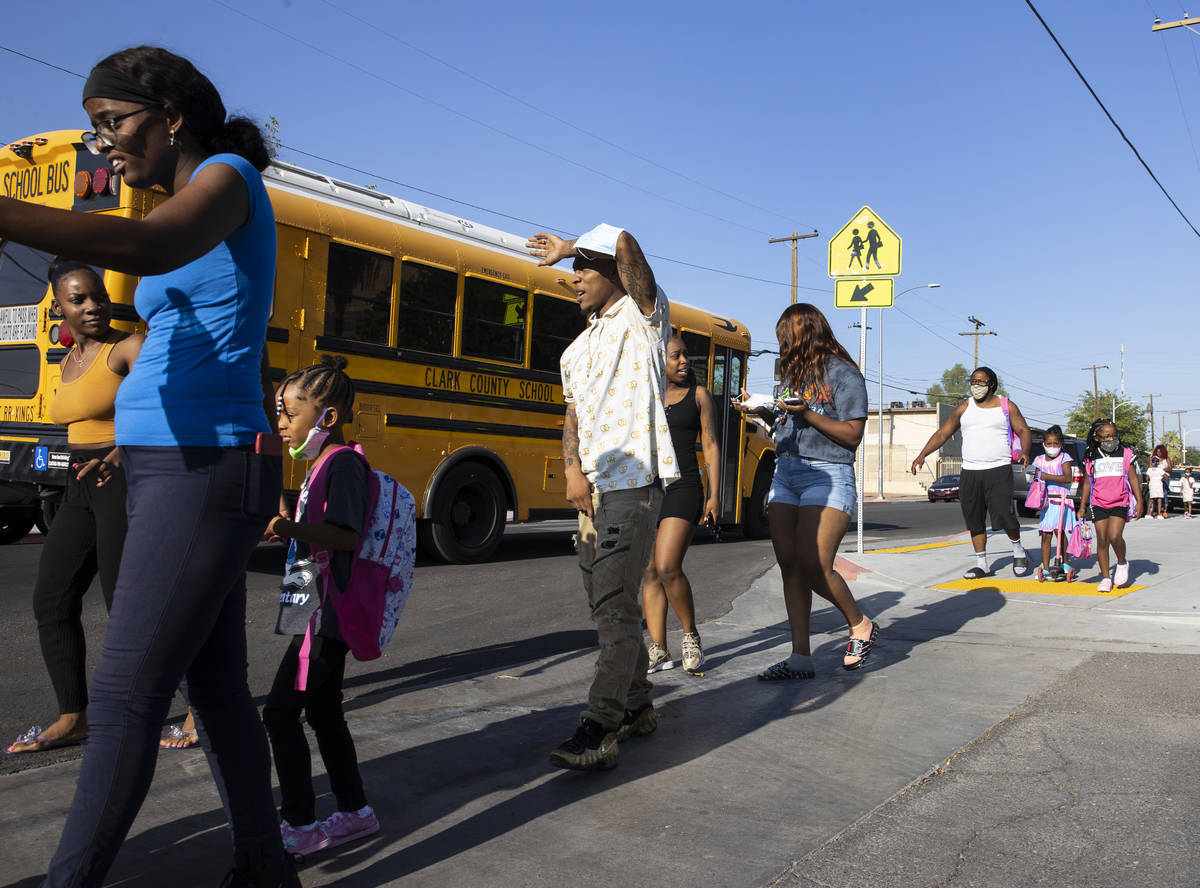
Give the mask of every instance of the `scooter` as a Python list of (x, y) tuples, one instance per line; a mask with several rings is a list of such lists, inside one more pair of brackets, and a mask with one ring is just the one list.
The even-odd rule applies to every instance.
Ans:
[(1038, 582), (1044, 582), (1048, 579), (1054, 582), (1073, 582), (1077, 575), (1076, 569), (1069, 564), (1064, 571), (1063, 564), (1063, 547), (1065, 534), (1063, 530), (1066, 509), (1065, 505), (1069, 500), (1066, 495), (1061, 495), (1051, 502), (1059, 504), (1059, 521), (1056, 535), (1055, 554), (1048, 569), (1042, 566), (1037, 567), (1035, 575)]

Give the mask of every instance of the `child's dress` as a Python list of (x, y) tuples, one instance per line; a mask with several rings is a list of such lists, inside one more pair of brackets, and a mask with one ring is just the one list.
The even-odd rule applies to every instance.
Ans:
[[(1070, 493), (1070, 483), (1045, 481), (1046, 487), (1046, 496), (1038, 528), (1040, 532), (1055, 532), (1061, 528), (1064, 534), (1064, 546), (1078, 520)], [(1039, 478), (1044, 474), (1061, 475), (1067, 473), (1067, 468), (1072, 461), (1067, 452), (1063, 452), (1051, 461), (1043, 454), (1035, 458), (1034, 467)]]

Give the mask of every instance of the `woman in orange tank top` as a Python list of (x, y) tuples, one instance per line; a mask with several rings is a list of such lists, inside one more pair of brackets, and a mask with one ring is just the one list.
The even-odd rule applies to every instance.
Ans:
[(87, 738), (85, 652), (80, 601), (98, 574), (107, 609), (111, 607), (126, 526), (124, 477), (116, 448), (113, 417), (116, 390), (136, 359), (144, 337), (111, 328), (112, 306), (101, 277), (90, 265), (57, 259), (50, 269), (54, 311), (61, 314), (74, 343), (61, 362), (61, 381), (51, 405), (51, 418), (68, 429), (72, 468), (62, 503), (55, 515), (43, 547), (34, 594), (34, 610), (43, 656), (58, 699), (60, 717), (45, 729), (35, 725), (6, 749), (8, 753), (34, 752), (78, 743)]

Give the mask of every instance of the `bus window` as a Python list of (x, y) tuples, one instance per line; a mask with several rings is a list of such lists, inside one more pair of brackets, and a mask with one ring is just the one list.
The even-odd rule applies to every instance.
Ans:
[(697, 382), (702, 385), (708, 386), (708, 361), (710, 345), (710, 337), (684, 330), (680, 335), (684, 343), (690, 365), (694, 372)]
[(400, 303), (397, 338), (397, 347), (452, 355), (457, 283), (457, 274), (452, 271), (406, 261), (401, 266)]
[(559, 373), (561, 354), (586, 326), (586, 321), (576, 302), (557, 298), (538, 293), (534, 295), (531, 331), (531, 348), (530, 365), (532, 369)]
[(524, 357), (527, 293), (511, 286), (467, 276), (464, 285), (464, 301), (462, 325), (462, 355), (514, 363), (523, 363)]
[(0, 347), (0, 389), (0, 398), (34, 398), (38, 392), (42, 357), (39, 348), (35, 345), (23, 346)]
[(324, 331), (326, 335), (372, 344), (387, 346), (393, 269), (393, 258), (331, 242), (329, 249)]
[(46, 293), (48, 285), (47, 272), (53, 256), (30, 248), (0, 239), (0, 305), (30, 305), (40, 303)]

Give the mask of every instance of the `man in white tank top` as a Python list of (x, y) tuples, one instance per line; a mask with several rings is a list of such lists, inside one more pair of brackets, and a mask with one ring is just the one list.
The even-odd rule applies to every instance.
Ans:
[(979, 367), (970, 376), (971, 396), (954, 410), (944, 424), (931, 437), (911, 466), (914, 476), (924, 464), (925, 457), (942, 446), (960, 428), (962, 432), (962, 470), (960, 476), (959, 501), (973, 548), (973, 564), (962, 576), (973, 579), (989, 575), (985, 549), (987, 536), (986, 521), (990, 514), (992, 530), (1004, 530), (1012, 543), (1014, 575), (1021, 577), (1029, 573), (1028, 559), (1020, 541), (1019, 527), (1013, 501), (1012, 470), (1014, 437), (1020, 440), (1020, 454), (1016, 461), (1027, 464), (1032, 435), (1015, 403), (995, 394), (999, 382), (991, 368)]

